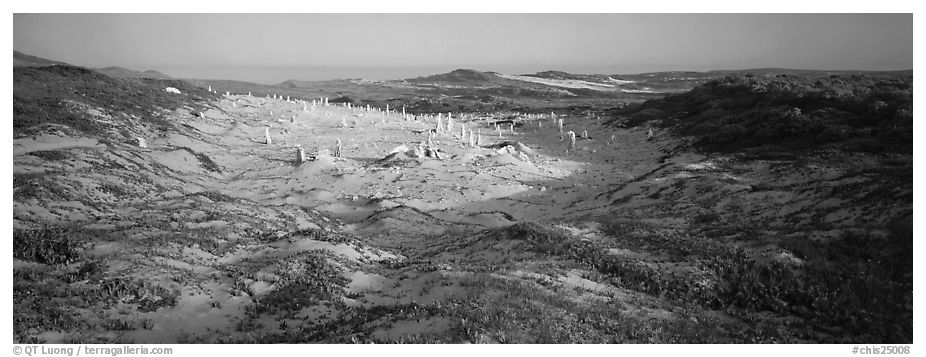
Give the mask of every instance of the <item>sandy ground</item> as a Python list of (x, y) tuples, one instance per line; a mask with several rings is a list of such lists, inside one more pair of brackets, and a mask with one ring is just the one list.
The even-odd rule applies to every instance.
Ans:
[[(628, 312), (647, 318), (671, 318), (676, 314), (643, 294), (584, 278), (587, 272), (571, 268), (555, 272), (543, 267), (537, 254), (519, 248), (519, 242), (480, 240), (482, 230), (524, 222), (544, 222), (561, 226), (576, 236), (599, 241), (605, 239), (597, 229), (602, 216), (645, 220), (660, 228), (686, 227), (697, 214), (716, 212), (762, 223), (770, 229), (821, 220), (834, 229), (852, 227), (868, 216), (864, 209), (828, 194), (828, 182), (851, 179), (835, 167), (816, 167), (783, 171), (775, 161), (736, 162), (729, 158), (678, 151), (679, 142), (658, 131), (651, 140), (645, 130), (605, 128), (595, 118), (565, 117), (563, 130), (577, 133), (576, 151), (568, 152), (569, 142), (548, 115), (496, 128), (485, 115), (454, 113), (450, 131), (428, 134), (437, 127), (437, 118), (406, 118), (399, 114), (330, 105), (318, 107), (277, 99), (230, 95), (202, 115), (180, 111), (170, 117), (181, 132), (146, 138), (148, 148), (125, 145), (105, 146), (90, 138), (47, 135), (14, 141), (14, 172), (41, 194), (14, 200), (14, 226), (21, 229), (47, 224), (76, 224), (99, 235), (88, 252), (107, 263), (108, 274), (147, 281), (178, 293), (176, 305), (145, 312), (125, 303), (82, 310), (81, 314), (144, 321), (145, 328), (123, 331), (100, 328), (79, 332), (32, 331), (44, 342), (89, 341), (137, 342), (248, 341), (253, 331), (280, 332), (296, 326), (321, 326), (354, 308), (447, 302), (468, 294), (466, 284), (482, 266), (507, 266), (494, 277), (567, 287), (576, 300), (621, 300)], [(306, 254), (321, 254), (344, 271), (346, 295), (336, 304), (310, 304), (285, 313), (248, 310), (256, 301), (280, 289), (292, 261)], [(450, 317), (374, 322), (368, 330), (381, 341), (449, 330), (452, 324)], [(414, 156), (415, 147), (426, 146), (430, 136), (431, 148), (439, 150), (441, 158)], [(51, 160), (33, 155), (38, 151), (66, 152), (68, 160)], [(469, 147), (469, 136), (461, 138), (461, 127), (479, 132), (479, 147)], [(311, 159), (300, 164), (295, 160), (300, 146)], [(612, 253), (633, 256), (647, 253), (616, 249)], [(755, 190), (755, 185), (777, 179), (769, 189)], [(394, 262), (428, 262), (404, 267)], [(241, 328), (242, 321), (259, 327)], [(265, 129), (273, 142), (265, 143)], [(394, 151), (404, 145), (408, 153)]]

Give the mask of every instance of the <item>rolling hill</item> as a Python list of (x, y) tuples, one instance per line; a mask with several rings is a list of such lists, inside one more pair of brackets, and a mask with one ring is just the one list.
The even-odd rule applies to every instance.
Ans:
[(66, 65), (66, 63), (58, 61), (54, 61), (35, 56), (28, 55), (14, 50), (13, 55), (13, 67), (39, 67), (57, 65)]
[(912, 153), (912, 73), (900, 72), (848, 72), (841, 74), (817, 71), (789, 71), (794, 74), (763, 75), (742, 74), (711, 81), (684, 93), (671, 95), (632, 106), (620, 111), (612, 122), (637, 127), (653, 120), (657, 125), (674, 129), (678, 134), (695, 137), (700, 147), (715, 150), (737, 150), (768, 145), (790, 148), (837, 147), (841, 150), (873, 152), (889, 152)]
[[(203, 89), (180, 80), (144, 78), (114, 78), (90, 69), (63, 64), (43, 67), (13, 67), (13, 127), (15, 136), (29, 135), (47, 128), (49, 124), (64, 125), (86, 134), (109, 132), (126, 140), (134, 138), (132, 133), (151, 130), (165, 130), (173, 125), (163, 119), (163, 112), (185, 107), (194, 108), (218, 97)], [(166, 87), (178, 88), (182, 94), (175, 94), (164, 91)]]
[(112, 66), (110, 67), (93, 69), (99, 72), (116, 78), (144, 78), (167, 79), (171, 79), (172, 77), (166, 74), (154, 70), (138, 71), (116, 66)]
[(492, 72), (483, 72), (471, 69), (459, 69), (446, 73), (410, 79), (405, 80), (414, 83), (438, 83), (461, 84), (486, 84), (490, 83), (501, 84), (508, 83), (506, 81)]

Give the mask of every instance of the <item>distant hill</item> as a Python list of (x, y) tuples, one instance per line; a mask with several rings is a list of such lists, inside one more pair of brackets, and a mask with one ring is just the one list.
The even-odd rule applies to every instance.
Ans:
[(143, 78), (166, 79), (171, 79), (172, 77), (166, 74), (152, 70), (148, 70), (143, 72), (114, 66), (103, 68), (93, 69), (99, 72), (115, 78)]
[(45, 59), (40, 57), (28, 55), (17, 51), (13, 51), (13, 67), (40, 67), (56, 65), (67, 65), (67, 63)]
[(185, 81), (202, 88), (207, 88), (211, 86), (214, 90), (224, 93), (224, 91), (229, 91), (233, 93), (240, 94), (249, 92), (254, 92), (254, 95), (266, 95), (260, 93), (267, 93), (265, 94), (277, 93), (273, 91), (279, 89), (273, 85), (269, 85), (243, 81), (234, 80), (212, 79), (184, 79)]
[(276, 87), (292, 89), (307, 88), (316, 88), (325, 86), (332, 87), (340, 86), (347, 87), (356, 85), (357, 80), (341, 79), (314, 81), (293, 80), (291, 79), (275, 85), (273, 86)]
[(491, 72), (483, 72), (470, 69), (458, 69), (447, 73), (439, 74), (423, 77), (419, 77), (407, 80), (408, 82), (419, 83), (450, 83), (469, 84), (492, 83), (506, 82), (506, 80)]
[(607, 75), (591, 74), (576, 74), (560, 71), (545, 71), (532, 74), (526, 74), (522, 76), (561, 80), (578, 80), (594, 82), (606, 82), (608, 77)]
[[(115, 78), (140, 78), (163, 79), (171, 79), (174, 78), (168, 75), (154, 70), (138, 71), (116, 66), (111, 67), (90, 69)], [(42, 67), (60, 65), (71, 66), (70, 64), (63, 62), (51, 60), (35, 56), (25, 54), (18, 51), (13, 51), (13, 67)]]
[[(564, 85), (556, 80), (548, 81), (544, 79), (524, 76), (500, 74), (493, 72), (483, 72), (470, 69), (458, 69), (451, 72), (405, 80), (405, 82), (422, 85), (434, 85), (458, 89), (462, 87), (468, 87), (480, 93), (467, 93), (478, 95), (496, 95), (516, 97), (551, 98), (573, 97), (587, 95), (595, 97), (601, 95), (594, 90), (590, 91), (586, 88)], [(465, 93), (452, 93), (457, 96)]]
[(777, 68), (756, 68), (752, 69), (732, 70), (716, 70), (705, 72), (705, 74), (726, 75), (744, 75), (748, 74), (764, 76), (768, 77), (773, 76), (801, 76), (811, 78), (835, 76), (841, 76), (862, 75), (872, 77), (892, 77), (898, 75), (912, 75), (912, 70), (884, 71), (841, 70), (813, 70), (799, 69)]

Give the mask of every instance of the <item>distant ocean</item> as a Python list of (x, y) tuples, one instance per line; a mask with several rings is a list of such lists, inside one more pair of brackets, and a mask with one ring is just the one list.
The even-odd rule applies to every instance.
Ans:
[(550, 70), (559, 70), (575, 73), (592, 74), (601, 73), (614, 74), (617, 68), (600, 66), (571, 66), (558, 68), (554, 66), (533, 65), (531, 66), (486, 66), (482, 67), (450, 66), (408, 67), (369, 67), (347, 66), (303, 67), (269, 67), (247, 66), (180, 66), (158, 67), (153, 69), (164, 73), (176, 78), (197, 79), (213, 79), (236, 80), (264, 84), (276, 84), (290, 79), (308, 81), (317, 81), (339, 79), (357, 79), (384, 80), (407, 79), (449, 72), (461, 68), (466, 68), (482, 71), (491, 71), (507, 74), (527, 74)]

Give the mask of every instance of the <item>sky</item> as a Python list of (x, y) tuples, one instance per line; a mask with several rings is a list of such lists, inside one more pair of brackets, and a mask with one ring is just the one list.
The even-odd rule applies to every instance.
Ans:
[(319, 68), (329, 68), (332, 75), (346, 76), (351, 71), (383, 77), (382, 68), (392, 68), (396, 74), (420, 71), (435, 73), (461, 68), (510, 73), (530, 73), (543, 70), (614, 74), (662, 71), (764, 68), (890, 70), (913, 68), (913, 15), (907, 14), (13, 14), (13, 46), (16, 51), (87, 67), (119, 66), (139, 70), (155, 69), (186, 78), (234, 77), (240, 68), (262, 68), (264, 75), (303, 79), (296, 68), (315, 68), (314, 73), (302, 72), (303, 76), (318, 76)]

